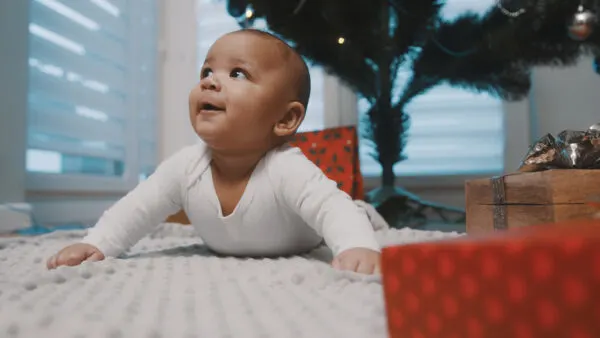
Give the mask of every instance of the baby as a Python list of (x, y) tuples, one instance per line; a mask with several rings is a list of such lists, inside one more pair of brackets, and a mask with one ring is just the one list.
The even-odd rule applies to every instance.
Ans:
[(211, 46), (201, 71), (199, 84), (189, 94), (189, 112), (191, 124), (203, 143), (186, 147), (161, 163), (152, 175), (105, 212), (98, 222), (81, 242), (65, 247), (47, 261), (49, 270), (62, 265), (74, 266), (86, 261), (96, 261), (121, 255), (171, 215), (183, 209), (207, 247), (218, 254), (247, 257), (290, 255), (307, 252), (324, 242), (334, 253), (333, 268), (368, 274), (375, 273), (379, 269), (380, 248), (375, 238), (373, 228), (364, 209), (359, 208), (347, 195), (298, 149), (287, 144), (303, 120), (310, 93), (310, 76), (307, 66), (299, 55), (279, 38), (261, 31), (245, 29), (224, 35)]

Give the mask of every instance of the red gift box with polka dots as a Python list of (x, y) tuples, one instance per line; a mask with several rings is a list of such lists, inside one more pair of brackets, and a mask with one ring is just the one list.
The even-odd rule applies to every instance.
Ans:
[(456, 239), (388, 247), (382, 250), (382, 271), (389, 336), (407, 338), (541, 338), (549, 337), (600, 338), (600, 220), (591, 220), (578, 220), (539, 226), (533, 226), (483, 235), (467, 235)]
[(337, 182), (340, 189), (347, 193), (354, 199), (360, 200), (364, 199), (364, 193), (363, 178), (360, 170), (360, 166), (358, 146), (358, 137), (356, 127), (352, 126), (341, 126), (315, 131), (309, 131), (296, 134), (294, 138), (290, 143), (303, 151), (303, 153), (323, 171), (327, 177)]

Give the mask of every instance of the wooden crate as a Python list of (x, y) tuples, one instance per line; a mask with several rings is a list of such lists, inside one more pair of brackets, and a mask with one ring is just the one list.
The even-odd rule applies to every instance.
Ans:
[(597, 209), (592, 202), (597, 201), (600, 196), (600, 170), (583, 170), (570, 169), (566, 170), (552, 170), (537, 172), (512, 174), (485, 179), (468, 180), (465, 185), (466, 205), (466, 224), (468, 233), (479, 233), (533, 225), (543, 223), (550, 223), (581, 218), (591, 218), (597, 213)]

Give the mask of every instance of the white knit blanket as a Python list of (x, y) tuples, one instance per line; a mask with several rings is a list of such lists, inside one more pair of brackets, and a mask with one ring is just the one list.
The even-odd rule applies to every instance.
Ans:
[[(327, 248), (320, 248), (306, 255), (276, 259), (239, 259), (215, 256), (203, 247), (199, 238), (193, 236), (191, 227), (165, 224), (154, 234), (144, 239), (133, 248), (127, 257), (49, 271), (45, 269), (45, 259), (60, 248), (78, 240), (84, 233), (80, 231), (64, 231), (38, 237), (0, 239), (0, 337), (42, 337), (49, 338), (94, 337), (111, 338), (164, 337), (168, 338), (215, 337), (247, 338), (256, 337), (346, 337), (387, 337), (386, 320), (380, 277), (335, 271), (330, 267), (331, 253)], [(455, 233), (384, 229), (377, 232), (378, 239), (383, 246), (460, 236)]]

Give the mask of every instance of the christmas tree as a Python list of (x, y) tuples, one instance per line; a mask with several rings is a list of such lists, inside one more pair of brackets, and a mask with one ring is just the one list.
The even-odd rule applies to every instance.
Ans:
[[(363, 138), (373, 143), (375, 151), (373, 155), (382, 167), (382, 187), (372, 194), (372, 201), (380, 207), (400, 196), (405, 207), (413, 201), (412, 213), (420, 213), (424, 207), (430, 206), (441, 212), (444, 208), (426, 204), (417, 198), (395, 187), (394, 165), (404, 159), (403, 151), (408, 123), (405, 107), (413, 99), (439, 84), (444, 83), (474, 91), (488, 93), (504, 100), (520, 100), (529, 93), (531, 67), (542, 65), (568, 66), (574, 63), (582, 53), (597, 53), (600, 37), (594, 30), (596, 22), (595, 9), (582, 0), (500, 0), (483, 15), (467, 12), (449, 21), (439, 14), (445, 3), (435, 0), (354, 0), (334, 1), (282, 0), (228, 0), (229, 15), (238, 18), (242, 26), (247, 27), (257, 18), (264, 18), (269, 30), (290, 43), (299, 53), (337, 77), (370, 103)], [(395, 99), (392, 94), (400, 66), (410, 65), (412, 75), (400, 96)], [(392, 209), (400, 210), (396, 202)]]

